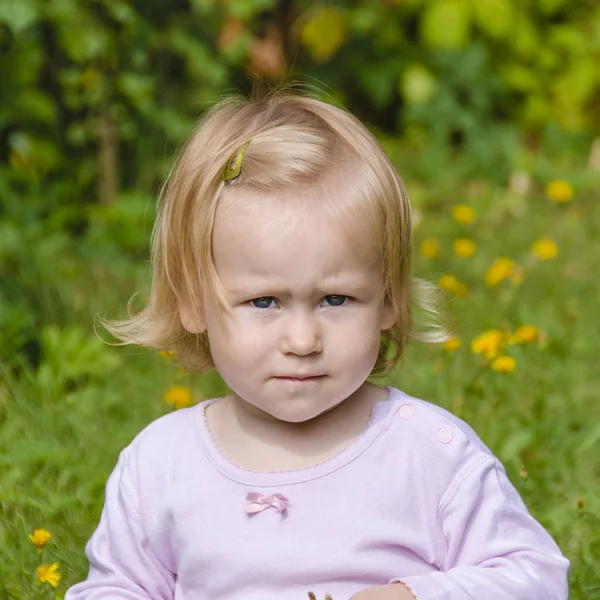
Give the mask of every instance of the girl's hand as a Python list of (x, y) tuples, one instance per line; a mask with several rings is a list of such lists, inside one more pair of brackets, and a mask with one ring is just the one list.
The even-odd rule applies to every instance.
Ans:
[(361, 591), (351, 597), (350, 600), (416, 600), (415, 596), (410, 591), (407, 587), (400, 583), (395, 583), (387, 585), (371, 587)]

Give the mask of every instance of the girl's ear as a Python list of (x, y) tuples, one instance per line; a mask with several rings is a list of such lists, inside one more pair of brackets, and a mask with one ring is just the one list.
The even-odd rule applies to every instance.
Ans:
[(397, 318), (397, 312), (394, 307), (389, 297), (387, 294), (384, 302), (381, 319), (380, 326), (380, 330), (385, 330), (389, 329), (395, 325)]
[(192, 311), (181, 303), (180, 302), (179, 309), (180, 320), (184, 329), (193, 334), (199, 334), (204, 332), (207, 329), (205, 320), (203, 316)]

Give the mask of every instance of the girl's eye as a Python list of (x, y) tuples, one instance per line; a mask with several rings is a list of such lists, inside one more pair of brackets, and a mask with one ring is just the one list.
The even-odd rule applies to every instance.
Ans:
[[(272, 303), (275, 301), (275, 297), (260, 297), (249, 301), (255, 308), (262, 309), (267, 309), (272, 307)], [(341, 306), (345, 304), (349, 296), (341, 295), (329, 295), (324, 298), (329, 306), (336, 307)]]
[(325, 297), (330, 306), (342, 306), (346, 301), (348, 297), (344, 295), (329, 295)]
[(270, 307), (271, 303), (274, 299), (273, 297), (259, 297), (261, 298), (257, 298), (250, 301), (255, 308), (264, 309), (266, 309)]

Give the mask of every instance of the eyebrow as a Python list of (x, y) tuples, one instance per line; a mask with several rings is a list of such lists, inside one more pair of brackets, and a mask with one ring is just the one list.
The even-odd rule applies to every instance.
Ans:
[[(260, 282), (228, 289), (227, 292), (235, 297), (241, 296), (256, 297), (266, 296), (289, 297), (293, 295), (291, 289), (268, 284), (268, 282)], [(320, 295), (332, 294), (335, 292), (344, 295), (343, 292), (354, 294), (364, 293), (371, 290), (375, 287), (373, 283), (365, 281), (343, 281), (333, 282), (329, 284), (318, 286), (313, 290)]]

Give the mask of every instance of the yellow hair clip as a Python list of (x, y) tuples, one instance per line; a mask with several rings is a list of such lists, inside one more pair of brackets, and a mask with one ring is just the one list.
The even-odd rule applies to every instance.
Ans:
[[(309, 600), (316, 600), (316, 597), (314, 593), (312, 592), (308, 592)], [(332, 600), (332, 598), (330, 594), (326, 594), (325, 596), (325, 600)]]
[(227, 182), (236, 178), (240, 175), (244, 154), (251, 140), (249, 140), (232, 154), (227, 163), (223, 176), (223, 181)]

